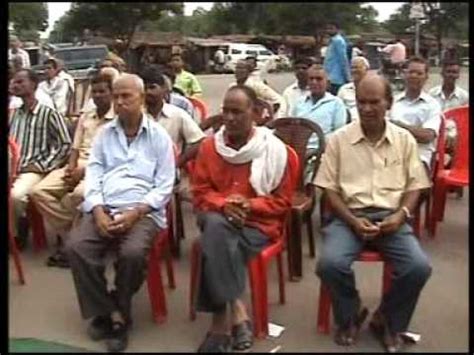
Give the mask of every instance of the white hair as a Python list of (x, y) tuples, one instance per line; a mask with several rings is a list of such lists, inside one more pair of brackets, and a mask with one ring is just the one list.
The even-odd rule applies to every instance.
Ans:
[(143, 94), (145, 93), (145, 87), (143, 79), (138, 76), (138, 75), (126, 73), (122, 73), (119, 78), (118, 77), (114, 83), (115, 86), (118, 82), (129, 80), (133, 81), (140, 93)]
[(112, 67), (105, 67), (101, 69), (100, 70), (101, 74), (109, 76), (112, 78), (112, 83), (114, 83), (120, 76), (120, 72), (116, 69)]
[(370, 69), (370, 64), (368, 60), (365, 57), (361, 56), (357, 56), (353, 58), (352, 57), (351, 64), (355, 64), (355, 62), (360, 61), (362, 61), (364, 65), (365, 65), (367, 69)]

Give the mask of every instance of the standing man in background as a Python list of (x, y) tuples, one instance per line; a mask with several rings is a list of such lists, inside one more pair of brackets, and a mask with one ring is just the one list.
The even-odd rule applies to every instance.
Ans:
[(9, 60), (13, 60), (13, 58), (17, 55), (21, 57), (22, 63), (22, 67), (23, 69), (27, 69), (31, 67), (30, 60), (28, 52), (22, 49), (21, 46), (22, 44), (20, 40), (15, 36), (11, 36), (10, 39), (10, 48), (8, 52), (8, 56)]
[(350, 81), (350, 68), (347, 53), (347, 46), (346, 42), (340, 33), (340, 25), (334, 21), (328, 23), (326, 26), (326, 32), (331, 37), (329, 41), (327, 51), (324, 60), (324, 68), (328, 76), (330, 82), (329, 91), (331, 94), (336, 95), (340, 87), (344, 84)]
[(189, 72), (184, 70), (184, 63), (180, 53), (174, 53), (171, 58), (170, 65), (176, 75), (174, 86), (182, 90), (187, 97), (195, 97), (197, 98), (202, 96), (202, 89), (197, 79), (193, 74)]

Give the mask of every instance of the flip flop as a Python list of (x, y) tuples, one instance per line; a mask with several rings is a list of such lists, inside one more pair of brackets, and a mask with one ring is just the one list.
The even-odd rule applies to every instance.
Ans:
[(360, 330), (369, 312), (367, 308), (363, 306), (360, 310), (355, 319), (350, 322), (349, 327), (345, 328), (340, 327), (337, 331), (334, 340), (336, 344), (343, 346), (349, 346), (353, 345), (357, 341)]
[(231, 343), (231, 338), (228, 334), (210, 333), (208, 332), (203, 342), (199, 347), (197, 352), (202, 353), (226, 353), (231, 352), (232, 348)]
[(246, 350), (251, 348), (253, 344), (253, 328), (251, 320), (246, 320), (233, 326), (231, 331), (233, 342), (232, 340), (232, 345), (233, 349), (241, 351)]

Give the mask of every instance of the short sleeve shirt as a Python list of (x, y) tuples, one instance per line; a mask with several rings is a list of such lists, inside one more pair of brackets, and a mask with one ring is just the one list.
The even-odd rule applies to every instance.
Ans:
[(345, 204), (352, 209), (373, 207), (377, 208), (394, 210), (399, 208), (403, 194), (407, 192), (430, 187), (430, 182), (423, 166), (418, 157), (417, 145), (413, 136), (406, 130), (387, 121), (385, 132), (381, 139), (375, 144), (371, 144), (364, 135), (358, 120), (340, 129), (331, 136), (326, 147), (314, 184), (324, 189), (329, 189), (340, 194)]

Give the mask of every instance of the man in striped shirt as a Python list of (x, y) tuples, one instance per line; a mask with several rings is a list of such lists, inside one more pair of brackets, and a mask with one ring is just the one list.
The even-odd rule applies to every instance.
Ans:
[[(20, 146), (20, 156), (18, 168), (18, 177), (13, 185), (11, 194), (14, 206), (14, 215), (17, 222), (25, 213), (25, 207), (28, 200), (28, 196), (34, 185), (41, 181), (46, 174), (61, 166), (68, 154), (71, 146), (71, 139), (63, 116), (56, 111), (38, 102), (35, 97), (35, 91), (38, 85), (38, 78), (34, 71), (27, 69), (22, 69), (15, 74), (12, 84), (13, 94), (23, 99), (23, 105), (13, 112), (10, 122), (10, 134)], [(16, 233), (19, 238), (20, 244), (24, 244), (27, 236), (24, 232), (26, 228), (22, 228), (21, 236)]]

